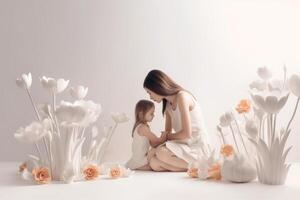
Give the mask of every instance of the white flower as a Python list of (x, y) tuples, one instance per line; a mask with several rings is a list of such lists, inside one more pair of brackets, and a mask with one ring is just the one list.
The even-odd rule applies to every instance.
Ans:
[(38, 106), (39, 114), (40, 114), (42, 118), (47, 118), (51, 116), (51, 105), (47, 103), (43, 104), (39, 104)]
[(288, 90), (284, 84), (285, 83), (281, 80), (278, 79), (274, 79), (272, 80), (268, 83), (268, 87), (270, 91), (280, 91), (278, 92), (288, 91)]
[(249, 85), (250, 89), (255, 89), (259, 91), (262, 91), (266, 89), (267, 87), (267, 83), (265, 81), (259, 80), (255, 80), (257, 81), (254, 81)]
[(87, 95), (88, 90), (87, 86), (85, 89), (83, 86), (76, 86), (78, 87), (73, 87), (70, 89), (70, 93), (73, 98), (80, 100), (84, 98), (85, 98), (86, 94)]
[(97, 104), (90, 100), (88, 101), (81, 100), (77, 101), (73, 104), (78, 105), (84, 107), (86, 110), (87, 114), (82, 122), (82, 126), (86, 127), (95, 122), (98, 118), (101, 113), (102, 109), (100, 104)]
[(116, 123), (123, 123), (129, 121), (129, 117), (124, 113), (120, 113), (116, 112), (115, 113), (111, 113), (111, 116)]
[(229, 126), (233, 120), (233, 117), (231, 112), (229, 112), (231, 111), (227, 112), (221, 116), (219, 120), (220, 120), (220, 125), (224, 127)]
[(14, 135), (15, 138), (21, 141), (32, 143), (37, 141), (41, 139), (48, 134), (50, 134), (49, 127), (50, 129), (50, 121), (47, 119), (45, 119), (41, 122), (37, 122), (35, 121), (30, 124), (30, 125), (24, 128), (23, 127), (19, 128), (15, 134)]
[(20, 87), (24, 89), (27, 89), (25, 88), (29, 89), (31, 87), (32, 83), (32, 77), (31, 73), (27, 73), (29, 74), (22, 74), (21, 78), (16, 79), (16, 84)]
[(272, 76), (272, 72), (266, 67), (260, 67), (262, 68), (258, 68), (257, 73), (260, 78), (266, 81), (268, 81)]
[(248, 119), (246, 119), (245, 129), (251, 138), (256, 139), (258, 135), (258, 128), (254, 120)]
[(295, 75), (292, 75), (289, 79), (289, 87), (291, 91), (295, 96), (300, 97), (300, 78), (299, 76), (294, 74)]
[(75, 101), (73, 104), (69, 102), (62, 101), (60, 105), (57, 109), (56, 112), (57, 117), (62, 124), (63, 125), (76, 125), (86, 127), (95, 122), (99, 116), (101, 112), (101, 105), (99, 104), (95, 104), (94, 102), (90, 101), (85, 101), (81, 100), (79, 101)]
[(284, 93), (286, 94), (272, 92), (271, 93), (261, 94), (251, 94), (251, 96), (256, 105), (261, 109), (270, 114), (277, 114), (283, 107), (286, 103), (289, 96), (289, 93)]
[(69, 102), (62, 101), (60, 105), (57, 107), (56, 112), (57, 119), (63, 124), (61, 125), (77, 125), (81, 124), (87, 113), (86, 109), (82, 106), (73, 104)]
[(52, 78), (48, 78), (44, 76), (40, 79), (43, 87), (50, 92), (55, 94), (63, 92), (67, 87), (69, 83), (69, 80), (59, 79), (57, 80)]

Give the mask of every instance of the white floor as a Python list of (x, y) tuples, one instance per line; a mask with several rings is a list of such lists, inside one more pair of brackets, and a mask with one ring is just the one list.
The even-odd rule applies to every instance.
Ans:
[(300, 164), (294, 164), (290, 171), (286, 184), (282, 186), (275, 186), (265, 185), (255, 182), (244, 184), (235, 184), (223, 181), (219, 182), (209, 181), (203, 181), (187, 178), (186, 173), (180, 173), (136, 172), (131, 178), (118, 179), (114, 180), (103, 178), (96, 181), (75, 183), (73, 184), (59, 184), (37, 185), (31, 185), (21, 179), (16, 172), (18, 168), (18, 163), (2, 163), (0, 165), (0, 200), (16, 200), (20, 199), (25, 200), (29, 199), (34, 200), (46, 200), (54, 199), (75, 200), (79, 199), (86, 200), (115, 200), (122, 199), (126, 200), (139, 199), (143, 200), (154, 199), (158, 200), (167, 199), (201, 200), (218, 199), (222, 200), (227, 199), (236, 199), (240, 200), (251, 199), (269, 199), (288, 200), (300, 198)]

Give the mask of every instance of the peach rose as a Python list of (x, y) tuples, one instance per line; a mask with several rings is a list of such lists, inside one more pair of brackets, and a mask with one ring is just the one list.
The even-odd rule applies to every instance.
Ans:
[(221, 165), (218, 163), (213, 164), (211, 167), (210, 167), (208, 171), (209, 175), (209, 178), (216, 180), (220, 180), (221, 178)]
[(187, 170), (187, 173), (189, 177), (194, 178), (198, 178), (199, 176), (198, 172), (198, 168), (191, 168)]
[(27, 170), (27, 165), (25, 161), (24, 163), (22, 163), (19, 167), (19, 172), (23, 172), (26, 168)]
[(236, 108), (236, 109), (238, 113), (245, 113), (249, 112), (250, 108), (250, 101), (246, 99), (242, 100), (241, 100)]
[(110, 172), (109, 173), (110, 177), (116, 179), (116, 178), (120, 178), (122, 175), (120, 167), (112, 167), (114, 168), (110, 168)]
[(233, 145), (226, 144), (222, 146), (220, 153), (226, 157), (228, 157), (232, 155), (233, 155), (234, 151), (233, 147), (231, 146)]
[(89, 165), (87, 165), (84, 169), (83, 171), (84, 177), (86, 180), (93, 180), (97, 178), (100, 174), (100, 170), (99, 170), (98, 166), (91, 164)]
[(39, 168), (35, 168), (32, 170), (32, 174), (35, 181), (39, 184), (45, 184), (51, 181), (51, 177), (49, 171), (49, 169), (45, 167), (41, 167)]

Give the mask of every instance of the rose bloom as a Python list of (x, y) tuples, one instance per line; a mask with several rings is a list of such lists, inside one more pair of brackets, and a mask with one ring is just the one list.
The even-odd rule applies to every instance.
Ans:
[(27, 170), (27, 164), (25, 162), (23, 163), (19, 166), (19, 172), (23, 172), (26, 168)]
[(245, 113), (249, 112), (250, 108), (250, 101), (246, 99), (242, 100), (241, 100), (236, 108), (236, 109), (238, 113)]
[(198, 178), (198, 169), (196, 168), (191, 168), (187, 170), (187, 173), (189, 177), (194, 178)]
[(232, 145), (225, 144), (227, 145), (223, 145), (221, 149), (221, 154), (225, 156), (225, 157), (229, 157), (229, 156), (233, 155), (234, 150), (232, 146)]
[(220, 180), (221, 178), (221, 165), (218, 163), (213, 164), (211, 167), (210, 167), (208, 171), (209, 175), (209, 178), (216, 180)]
[(100, 174), (100, 172), (99, 168), (95, 165), (90, 165), (86, 166), (83, 172), (84, 176), (85, 179), (88, 180), (93, 180), (97, 178)]
[(112, 169), (111, 167), (109, 174), (110, 172), (110, 177), (113, 178), (117, 178), (121, 177), (122, 173), (121, 174), (121, 169), (118, 167), (113, 167)]
[(34, 178), (35, 181), (39, 184), (45, 184), (51, 181), (51, 177), (49, 171), (49, 169), (45, 167), (41, 167), (39, 168), (35, 168), (32, 170), (32, 174)]

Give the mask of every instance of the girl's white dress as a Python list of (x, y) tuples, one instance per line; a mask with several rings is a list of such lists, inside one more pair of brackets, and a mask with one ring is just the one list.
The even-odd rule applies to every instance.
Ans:
[(135, 129), (134, 133), (133, 133), (132, 152), (132, 156), (130, 160), (126, 163), (126, 166), (131, 169), (136, 169), (145, 165), (148, 164), (147, 156), (148, 150), (149, 152), (150, 145), (149, 141), (146, 137), (142, 136), (137, 133), (138, 127), (141, 125), (138, 125)]
[[(196, 161), (200, 157), (210, 152), (209, 140), (207, 132), (205, 127), (201, 109), (196, 100), (194, 100), (194, 105), (193, 110), (189, 111), (191, 124), (192, 133), (191, 138), (183, 140), (172, 140), (166, 142), (166, 147), (171, 151), (178, 157), (184, 160), (189, 163)], [(168, 103), (166, 108), (166, 112), (168, 112), (171, 117), (172, 127), (176, 133), (182, 129), (181, 122), (181, 115), (177, 104), (176, 110), (173, 110), (171, 105)]]

